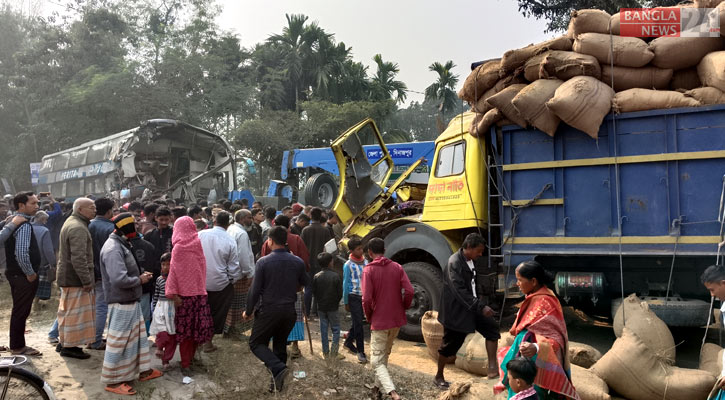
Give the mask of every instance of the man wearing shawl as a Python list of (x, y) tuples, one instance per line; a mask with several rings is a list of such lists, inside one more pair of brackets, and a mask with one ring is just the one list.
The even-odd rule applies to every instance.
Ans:
[(516, 268), (517, 284), (526, 297), (519, 311), (515, 322), (510, 332), (515, 338), (514, 343), (508, 348), (501, 349), (498, 354), (506, 354), (500, 365), (503, 375), (502, 381), (494, 390), (502, 390), (507, 387), (509, 399), (515, 395), (508, 385), (506, 363), (519, 355), (534, 359), (537, 369), (534, 385), (540, 399), (580, 399), (572, 383), (568, 353), (568, 335), (561, 306), (555, 294), (546, 286), (554, 281), (539, 262), (533, 261), (525, 261)]
[(137, 378), (141, 381), (145, 381), (157, 378), (163, 375), (161, 371), (151, 368), (150, 354), (145, 325), (140, 302), (143, 285), (153, 279), (150, 271), (143, 272), (137, 264), (129, 239), (136, 236), (135, 221), (131, 213), (122, 213), (113, 219), (115, 229), (103, 246), (100, 255), (100, 264), (105, 296), (108, 306), (108, 330), (106, 347), (101, 375), (101, 382), (106, 384), (105, 391), (123, 395), (132, 395), (137, 392), (127, 383)]
[(198, 346), (203, 343), (210, 341), (214, 333), (210, 308), (207, 300), (206, 283), (206, 261), (194, 222), (190, 217), (185, 216), (175, 221), (172, 239), (172, 255), (169, 275), (166, 282), (165, 292), (168, 299), (173, 299), (176, 309), (175, 313), (176, 339), (179, 344), (182, 372), (185, 377), (190, 375), (189, 367)]

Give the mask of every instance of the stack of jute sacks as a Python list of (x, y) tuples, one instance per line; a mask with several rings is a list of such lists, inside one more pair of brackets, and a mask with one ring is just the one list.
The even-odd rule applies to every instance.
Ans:
[[(514, 124), (524, 127), (532, 126), (554, 137), (561, 120), (596, 139), (603, 118), (613, 110), (617, 113), (657, 109), (698, 106), (725, 103), (725, 43), (722, 37), (660, 37), (648, 42), (641, 38), (620, 36), (620, 14), (611, 15), (601, 10), (581, 10), (573, 12), (567, 34), (545, 42), (506, 52), (501, 58), (483, 62), (470, 73), (459, 93), (459, 97), (468, 102), (477, 114), (469, 130), (474, 137), (486, 133), (493, 124)], [(695, 4), (681, 5), (677, 7), (718, 8), (721, 27), (725, 28), (725, 0), (699, 0)]]

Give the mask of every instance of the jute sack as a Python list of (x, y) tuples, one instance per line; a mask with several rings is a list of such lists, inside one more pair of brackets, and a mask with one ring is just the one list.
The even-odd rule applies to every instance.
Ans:
[(578, 53), (587, 54), (593, 56), (602, 64), (610, 65), (613, 59), (614, 65), (628, 67), (642, 67), (648, 64), (654, 57), (654, 53), (649, 49), (647, 44), (644, 40), (633, 37), (623, 37), (597, 33), (587, 33), (578, 35), (573, 45), (573, 50)]
[[(654, 355), (661, 358), (669, 364), (673, 364), (675, 360), (675, 345), (673, 337), (666, 324), (651, 311), (647, 303), (640, 300), (634, 293), (625, 298), (614, 314), (613, 323), (613, 328), (616, 336), (621, 338), (625, 326), (632, 332), (637, 335), (644, 344), (651, 350)], [(622, 306), (624, 306), (624, 316), (626, 320), (624, 325), (623, 322)]]
[(715, 8), (724, 1), (722, 0), (694, 0), (694, 4), (696, 8)]
[(521, 116), (533, 126), (553, 137), (561, 120), (558, 116), (546, 107), (545, 103), (555, 95), (556, 89), (564, 82), (557, 79), (539, 79), (522, 89), (511, 101)]
[(528, 81), (532, 82), (538, 79), (543, 79), (556, 78), (565, 81), (575, 76), (592, 76), (598, 79), (601, 77), (601, 69), (599, 63), (594, 56), (568, 51), (548, 51), (533, 57), (526, 62), (524, 69), (524, 76)]
[(487, 90), (494, 86), (499, 79), (500, 59), (496, 59), (484, 63), (475, 68), (466, 79), (461, 90), (460, 90), (458, 94), (460, 98), (472, 104), (475, 103), (479, 96), (483, 95)]
[(525, 84), (514, 84), (504, 89), (500, 92), (488, 98), (488, 103), (499, 110), (507, 119), (520, 126), (525, 128), (527, 125), (526, 121), (516, 108), (512, 105), (512, 99), (523, 89), (528, 85)]
[(635, 88), (616, 93), (612, 102), (612, 106), (615, 112), (620, 113), (658, 109), (664, 109), (684, 107), (697, 107), (702, 105), (700, 102), (693, 98), (685, 96), (684, 94), (676, 91), (643, 89), (639, 88)]
[(609, 33), (609, 23), (611, 15), (604, 11), (596, 9), (584, 9), (582, 10), (576, 10), (572, 12), (568, 30), (568, 35), (573, 38), (576, 38), (579, 34), (592, 32), (597, 33)]
[(610, 25), (611, 33), (614, 35), (620, 35), (620, 13), (614, 13), (610, 18)]
[(706, 343), (701, 350), (698, 369), (709, 372), (715, 377), (719, 377), (722, 371), (722, 364), (723, 348), (716, 344), (712, 343)]
[(570, 363), (584, 368), (588, 368), (595, 364), (602, 356), (601, 352), (589, 345), (570, 341), (568, 345), (568, 350)]
[(703, 57), (709, 53), (723, 49), (722, 40), (720, 37), (659, 37), (649, 43), (649, 48), (655, 55), (651, 63), (655, 66), (661, 68), (669, 68), (676, 70), (692, 67), (697, 65)]
[(547, 50), (555, 50), (570, 51), (572, 48), (572, 39), (566, 36), (561, 36), (547, 41), (536, 44), (532, 44), (523, 48), (506, 51), (503, 55), (500, 66), (503, 73), (509, 73), (523, 66), (530, 58)]
[(484, 93), (475, 103), (471, 105), (472, 110), (478, 113), (484, 114), (493, 108), (486, 100), (490, 97), (496, 94), (505, 88), (514, 84), (525, 83), (525, 79), (521, 76), (516, 74), (511, 74), (499, 79), (494, 86)]
[(614, 90), (618, 92), (633, 88), (662, 89), (667, 89), (672, 79), (673, 70), (669, 69), (662, 69), (654, 67), (644, 67), (638, 68), (613, 66), (613, 68), (606, 64), (602, 64), (602, 74), (601, 79), (605, 84), (610, 85), (612, 81), (612, 76), (614, 76)]
[(681, 89), (688, 90), (697, 88), (703, 86), (698, 75), (697, 68), (688, 68), (686, 69), (678, 70), (673, 72), (672, 78), (669, 85), (670, 90), (677, 90)]
[(590, 370), (605, 381), (611, 389), (630, 400), (667, 400), (706, 399), (716, 379), (713, 375), (706, 371), (673, 367), (664, 362), (653, 354), (647, 346), (630, 330), (624, 327), (622, 336), (615, 341), (612, 347)]
[(571, 379), (574, 386), (581, 399), (582, 400), (610, 400), (609, 389), (607, 385), (604, 381), (591, 371), (576, 365), (571, 365)]
[(474, 332), (475, 333), (468, 334), (463, 344), (456, 354), (455, 366), (468, 372), (480, 375), (487, 375), (488, 361), (485, 343), (485, 339), (480, 333)]
[(426, 311), (421, 320), (421, 327), (424, 340), (429, 354), (434, 361), (438, 361), (438, 350), (441, 344), (443, 336), (443, 326), (437, 319), (438, 314), (437, 311)]
[(703, 105), (725, 104), (725, 93), (720, 90), (716, 88), (710, 87), (703, 87), (694, 89), (684, 92), (685, 96), (693, 98), (698, 101)]
[(725, 92), (725, 51), (718, 51), (706, 55), (700, 62), (697, 67), (698, 74), (699, 78), (703, 85), (717, 88)]
[(501, 338), (499, 339), (498, 346), (499, 349), (503, 347), (510, 346), (512, 345), (515, 340), (515, 336), (510, 334), (509, 332), (505, 332), (501, 334)]
[(497, 108), (493, 108), (484, 114), (477, 114), (472, 123), (471, 127), (469, 131), (472, 136), (477, 137), (485, 137), (492, 125), (504, 119), (503, 115)]
[(571, 126), (584, 132), (593, 138), (597, 138), (600, 126), (605, 116), (609, 113), (614, 92), (611, 88), (595, 78), (587, 76), (578, 76), (565, 82), (555, 91), (555, 96), (545, 104), (551, 110), (562, 120)]

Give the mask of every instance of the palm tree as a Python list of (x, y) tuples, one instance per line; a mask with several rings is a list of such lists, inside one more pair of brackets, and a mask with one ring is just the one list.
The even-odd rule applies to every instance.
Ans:
[(384, 62), (382, 58), (381, 54), (376, 54), (373, 59), (377, 65), (377, 73), (372, 77), (371, 88), (371, 96), (373, 100), (386, 100), (391, 98), (395, 92), (395, 98), (396, 103), (402, 103), (407, 98), (407, 87), (405, 83), (394, 79), (399, 71), (398, 64), (391, 62)]
[(450, 111), (454, 110), (458, 102), (458, 98), (455, 91), (455, 88), (458, 82), (458, 75), (452, 74), (451, 70), (455, 67), (454, 62), (450, 60), (443, 64), (435, 62), (429, 66), (429, 70), (438, 73), (438, 79), (432, 84), (425, 89), (425, 100), (438, 102), (438, 111), (441, 116), (446, 114)]
[(295, 110), (299, 114), (299, 92), (304, 86), (304, 72), (303, 65), (305, 57), (309, 51), (309, 45), (305, 36), (305, 24), (308, 19), (307, 16), (300, 14), (285, 14), (287, 21), (287, 26), (283, 28), (282, 34), (271, 35), (266, 42), (279, 46), (284, 54), (284, 60), (286, 72), (286, 76), (291, 82), (294, 87), (295, 97)]

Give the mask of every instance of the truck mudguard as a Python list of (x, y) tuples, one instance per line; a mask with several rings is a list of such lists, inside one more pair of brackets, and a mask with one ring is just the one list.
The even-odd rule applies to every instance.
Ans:
[(402, 251), (411, 249), (422, 250), (432, 255), (436, 260), (441, 268), (447, 264), (449, 258), (453, 253), (446, 238), (440, 232), (434, 228), (425, 224), (419, 223), (413, 223), (400, 226), (385, 237), (385, 256), (392, 259), (394, 256)]

